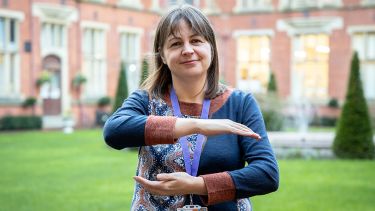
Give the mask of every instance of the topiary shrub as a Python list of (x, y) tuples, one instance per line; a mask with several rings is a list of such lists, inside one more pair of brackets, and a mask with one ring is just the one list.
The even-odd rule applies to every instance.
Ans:
[(122, 63), (119, 77), (117, 89), (112, 111), (114, 112), (121, 106), (123, 102), (128, 96), (128, 90), (127, 79), (126, 74), (125, 65), (126, 64)]
[(111, 101), (111, 98), (107, 96), (106, 96), (99, 98), (97, 102), (97, 106), (100, 107), (104, 107), (110, 105)]
[(149, 74), (149, 65), (147, 59), (148, 58), (144, 58), (142, 62), (142, 70), (141, 75), (140, 86), (142, 85), (147, 78)]
[(274, 73), (272, 72), (271, 71), (269, 82), (268, 81), (267, 91), (270, 92), (276, 93), (277, 91), (277, 85)]
[(352, 59), (349, 83), (345, 101), (342, 109), (341, 114), (336, 130), (336, 134), (333, 146), (333, 150), (337, 157), (341, 158), (374, 159), (374, 153), (373, 134), (367, 104), (364, 96), (363, 89), (360, 77), (360, 66), (357, 53), (355, 52)]
[(328, 103), (327, 106), (330, 108), (339, 108), (339, 103), (337, 99), (335, 98), (331, 98)]

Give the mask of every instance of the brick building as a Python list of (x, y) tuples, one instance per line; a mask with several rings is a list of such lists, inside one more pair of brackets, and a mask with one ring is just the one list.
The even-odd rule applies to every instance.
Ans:
[[(81, 119), (80, 126), (91, 126), (94, 120), (97, 99), (104, 96), (114, 96), (121, 62), (126, 63), (129, 88), (134, 91), (139, 83), (141, 64), (142, 59), (152, 51), (152, 45), (155, 28), (161, 14), (168, 8), (176, 4), (187, 3), (200, 7), (209, 17), (216, 31), (220, 57), (221, 77), (226, 83), (238, 88), (260, 94), (265, 93), (271, 70), (275, 74), (278, 85), (278, 94), (285, 99), (306, 99), (316, 105), (326, 105), (331, 98), (343, 100), (345, 95), (351, 57), (354, 49), (359, 52), (362, 67), (361, 71), (366, 97), (371, 104), (375, 99), (375, 0), (186, 0), (0, 0), (0, 117), (9, 114), (15, 115), (29, 113), (20, 106), (25, 98), (32, 96), (38, 99), (36, 113), (42, 115), (46, 127), (60, 127), (63, 116), (70, 112), (76, 119)], [(83, 74), (87, 79), (80, 96), (84, 112), (80, 113), (77, 92), (72, 85), (72, 80), (79, 74)], [(36, 87), (36, 81), (47, 74), (52, 82)]]

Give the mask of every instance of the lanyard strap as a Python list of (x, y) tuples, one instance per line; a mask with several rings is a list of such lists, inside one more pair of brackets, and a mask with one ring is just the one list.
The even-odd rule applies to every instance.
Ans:
[[(203, 144), (204, 140), (204, 136), (202, 134), (198, 134), (197, 137), (195, 151), (194, 149), (192, 161), (190, 158), (190, 152), (189, 152), (187, 136), (186, 136), (179, 138), (179, 142), (180, 142), (182, 148), (186, 172), (192, 176), (196, 176), (198, 171), (199, 163)], [(182, 116), (177, 96), (173, 87), (172, 86), (170, 96), (173, 110), (174, 116), (181, 118)], [(210, 105), (210, 100), (208, 99), (204, 99), (200, 118), (203, 119), (207, 119), (208, 117)]]

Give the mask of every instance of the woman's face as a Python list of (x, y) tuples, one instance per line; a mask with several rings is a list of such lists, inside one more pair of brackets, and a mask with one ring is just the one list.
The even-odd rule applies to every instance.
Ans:
[(163, 63), (167, 64), (170, 70), (171, 70), (172, 78), (187, 79), (185, 78), (206, 79), (207, 71), (209, 67), (212, 60), (211, 50), (211, 46), (207, 40), (203, 36), (196, 34), (192, 31), (190, 26), (187, 24), (185, 20), (181, 20), (179, 24), (179, 31), (174, 34), (176, 35), (171, 34), (167, 39), (163, 47), (162, 51), (162, 55)]

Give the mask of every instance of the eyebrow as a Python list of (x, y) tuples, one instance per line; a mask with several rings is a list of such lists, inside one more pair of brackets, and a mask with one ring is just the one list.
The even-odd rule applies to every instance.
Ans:
[[(168, 37), (171, 37), (167, 39), (167, 42), (169, 42), (175, 39), (181, 39), (181, 37), (178, 37), (172, 34)], [(203, 36), (196, 33), (194, 35), (193, 33), (190, 37), (190, 38), (193, 37), (198, 36), (202, 36), (203, 38)]]

